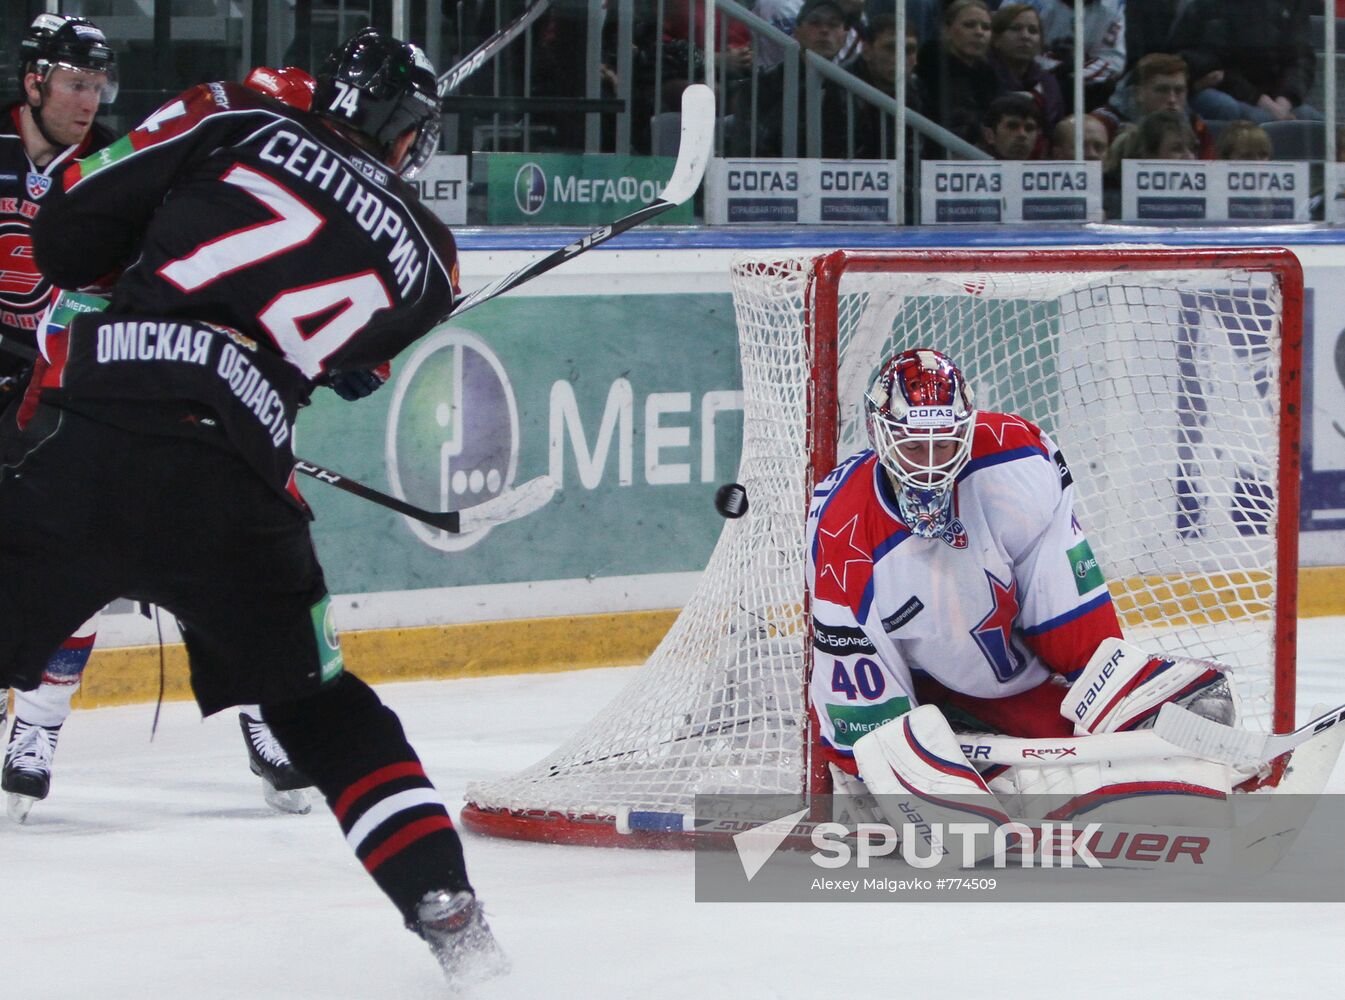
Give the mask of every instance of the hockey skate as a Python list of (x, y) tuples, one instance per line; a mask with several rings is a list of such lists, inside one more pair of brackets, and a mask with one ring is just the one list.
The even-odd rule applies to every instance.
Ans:
[(480, 903), (470, 891), (451, 892), (437, 890), (426, 894), (418, 905), (416, 922), (410, 927), (427, 942), (451, 987), (468, 987), (505, 974), (510, 970), (509, 961), (500, 948), (484, 918)]
[(312, 809), (306, 791), (312, 784), (311, 780), (293, 765), (288, 755), (267, 725), (244, 712), (240, 712), (239, 721), (248, 749), (250, 770), (262, 780), (264, 797), (267, 803), (279, 811), (294, 814), (306, 814)]
[(50, 791), (51, 769), (61, 726), (47, 727), (28, 723), (16, 716), (6, 749), (3, 770), (0, 774), (0, 787), (7, 795), (7, 811), (10, 818), (17, 823), (25, 822), (34, 804), (46, 798)]

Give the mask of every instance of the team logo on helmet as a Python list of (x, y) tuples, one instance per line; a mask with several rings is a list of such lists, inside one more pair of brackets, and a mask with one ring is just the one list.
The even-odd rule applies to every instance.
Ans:
[(525, 215), (535, 215), (545, 206), (547, 197), (547, 186), (545, 172), (535, 163), (530, 162), (523, 165), (517, 172), (514, 184), (514, 195), (517, 207)]

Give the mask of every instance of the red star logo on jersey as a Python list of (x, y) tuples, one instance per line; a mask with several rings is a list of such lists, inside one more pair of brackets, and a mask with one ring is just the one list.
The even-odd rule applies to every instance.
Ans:
[(848, 566), (855, 562), (864, 566), (871, 565), (871, 554), (855, 543), (854, 537), (858, 527), (858, 513), (836, 532), (830, 532), (819, 526), (819, 533), (823, 539), (821, 546), (822, 563), (818, 575), (819, 581), (824, 581), (829, 575), (834, 579), (843, 593), (847, 590)]
[(992, 603), (992, 608), (970, 633), (1001, 681), (1007, 681), (1023, 669), (1025, 661), (1011, 641), (1013, 625), (1020, 608), (1017, 592), (1017, 582), (1011, 578), (1007, 585), (994, 576), (989, 570), (985, 570)]
[(1015, 415), (1007, 414), (1000, 421), (978, 420), (977, 429), (994, 440), (997, 446), (1003, 448), (1006, 434), (1012, 430), (1016, 431), (1021, 430), (1030, 431), (1031, 429), (1027, 423)]

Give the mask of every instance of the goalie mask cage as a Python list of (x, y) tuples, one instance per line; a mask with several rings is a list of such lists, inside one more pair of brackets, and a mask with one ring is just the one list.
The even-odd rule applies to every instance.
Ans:
[(1115, 249), (1010, 251), (836, 251), (825, 255), (751, 254), (734, 259), (732, 281), (746, 403), (739, 479), (749, 491), (749, 514), (726, 524), (698, 586), (665, 639), (621, 693), (577, 735), (541, 762), (511, 777), (469, 785), (462, 822), (477, 833), (553, 842), (621, 846), (690, 846), (696, 794), (746, 793), (801, 795), (830, 790), (805, 699), (811, 652), (804, 583), (805, 516), (812, 487), (841, 459), (867, 446), (861, 397), (881, 360), (898, 350), (929, 345), (952, 356), (975, 389), (977, 408), (1018, 413), (1049, 431), (1071, 463), (1078, 514), (1108, 581), (1127, 638), (1152, 651), (1218, 659), (1235, 669), (1245, 725), (1287, 732), (1293, 724), (1298, 508), (1302, 270), (1289, 250)]

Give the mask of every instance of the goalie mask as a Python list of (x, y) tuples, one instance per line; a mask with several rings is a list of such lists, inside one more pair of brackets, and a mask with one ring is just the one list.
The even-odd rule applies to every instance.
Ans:
[(895, 486), (901, 517), (914, 536), (939, 537), (949, 523), (955, 480), (969, 462), (976, 413), (972, 393), (961, 371), (946, 355), (928, 348), (902, 352), (883, 363), (865, 396), (867, 434), (874, 452)]
[[(436, 151), (441, 127), (441, 114), (434, 68), (420, 48), (366, 27), (332, 53), (318, 74), (312, 105), (314, 112), (368, 138), (373, 150), (404, 178), (411, 178)], [(398, 163), (388, 162), (396, 143), (410, 129), (416, 133), (408, 154)]]

